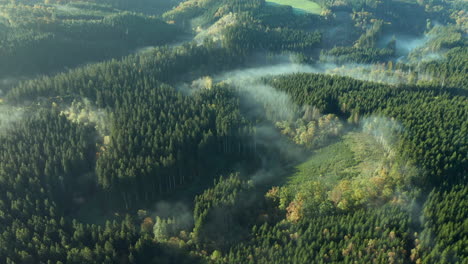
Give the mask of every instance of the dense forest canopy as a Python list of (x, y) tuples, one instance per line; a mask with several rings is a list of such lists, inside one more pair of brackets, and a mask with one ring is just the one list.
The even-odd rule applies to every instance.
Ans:
[(442, 263), (466, 263), (468, 259), (468, 47), (468, 4), (465, 0), (314, 0), (292, 1), (239, 0), (0, 0), (0, 263)]

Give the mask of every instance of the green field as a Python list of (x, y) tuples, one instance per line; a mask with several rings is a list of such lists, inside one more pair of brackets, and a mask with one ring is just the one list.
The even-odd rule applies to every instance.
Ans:
[(310, 158), (310, 159), (296, 167), (296, 172), (288, 178), (288, 185), (299, 186), (309, 181), (319, 181), (325, 184), (329, 184), (333, 185), (343, 179), (348, 179), (356, 177), (369, 177), (375, 170), (384, 158), (384, 153), (382, 148), (376, 143), (374, 139), (366, 134), (362, 133), (351, 132), (344, 136), (341, 141), (335, 143), (317, 150)]
[(291, 6), (295, 9), (300, 12), (303, 12), (315, 14), (319, 14), (322, 12), (322, 8), (316, 3), (312, 1), (306, 0), (266, 0), (267, 4), (268, 3), (283, 5), (287, 5)]

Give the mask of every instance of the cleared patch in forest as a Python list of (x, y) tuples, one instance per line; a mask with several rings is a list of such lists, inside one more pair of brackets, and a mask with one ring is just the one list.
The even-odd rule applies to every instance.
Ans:
[(266, 2), (270, 4), (284, 5), (288, 5), (292, 7), (297, 13), (306, 13), (317, 14), (321, 14), (322, 10), (322, 8), (316, 3), (312, 1), (306, 0), (267, 0)]
[(288, 185), (298, 185), (310, 181), (319, 181), (323, 183), (333, 185), (343, 179), (348, 179), (360, 176), (370, 177), (379, 166), (385, 157), (383, 148), (368, 134), (355, 132), (351, 132), (342, 137), (341, 141), (332, 144), (319, 149), (305, 162), (296, 167), (297, 172), (291, 176), (288, 181)]

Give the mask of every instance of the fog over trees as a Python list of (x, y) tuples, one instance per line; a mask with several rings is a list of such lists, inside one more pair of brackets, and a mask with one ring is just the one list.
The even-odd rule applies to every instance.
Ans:
[(290, 1), (290, 5), (262, 0), (44, 0), (0, 0), (0, 263), (393, 263), (466, 263), (468, 259), (467, 201), (468, 161), (468, 93), (467, 2), (462, 0), (340, 0)]

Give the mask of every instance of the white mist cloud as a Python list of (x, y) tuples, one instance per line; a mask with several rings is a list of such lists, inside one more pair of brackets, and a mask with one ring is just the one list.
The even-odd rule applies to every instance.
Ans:
[(430, 37), (426, 35), (420, 36), (409, 35), (403, 34), (388, 34), (383, 36), (378, 43), (378, 46), (382, 48), (386, 46), (388, 43), (394, 39), (396, 42), (396, 56), (406, 56), (412, 51), (416, 49), (425, 45), (430, 39)]
[(403, 126), (398, 122), (396, 120), (383, 117), (376, 116), (372, 116), (361, 120), (361, 125), (363, 132), (367, 133), (371, 135), (375, 138), (378, 143), (380, 143), (387, 153), (394, 157), (395, 154), (395, 147), (399, 140), (399, 135), (403, 130)]
[(247, 99), (243, 101), (253, 101), (250, 103), (254, 106), (264, 107), (271, 118), (275, 120), (290, 120), (295, 118), (298, 106), (294, 104), (288, 94), (273, 87), (262, 82), (261, 78), (269, 76), (298, 73), (310, 73), (317, 72), (317, 70), (310, 66), (306, 65), (289, 63), (270, 66), (251, 68), (241, 70), (237, 70), (225, 73), (215, 77), (214, 80), (220, 82), (224, 82), (234, 86), (242, 97)]
[(297, 73), (313, 73), (349, 77), (359, 80), (375, 82), (393, 85), (412, 83), (419, 81), (428, 81), (432, 80), (432, 76), (425, 74), (421, 74), (416, 75), (409, 71), (396, 70), (392, 69), (387, 64), (366, 64), (348, 63), (339, 65), (332, 63), (321, 63), (313, 65), (290, 63), (282, 63), (275, 65), (243, 69), (230, 72), (219, 75), (214, 78), (215, 81), (224, 81), (228, 83), (234, 84), (249, 92), (262, 94), (262, 90), (269, 90), (273, 89), (272, 93), (278, 93), (274, 88), (268, 89), (261, 87), (254, 89), (251, 86), (258, 85), (258, 81), (263, 77), (278, 75), (285, 75)]
[(76, 7), (75, 7), (68, 5), (60, 5), (56, 4), (58, 5), (54, 5), (55, 9), (58, 11), (66, 13), (75, 13), (82, 12), (82, 10)]
[(391, 69), (388, 64), (345, 64), (340, 66), (332, 64), (324, 64), (323, 68), (325, 69), (323, 73), (333, 75), (350, 77), (358, 80), (374, 82), (392, 85), (405, 84), (413, 84), (422, 81), (429, 81), (433, 80), (432, 75), (421, 73), (416, 74), (415, 72)]
[(61, 114), (66, 116), (70, 121), (80, 124), (89, 125), (93, 125), (97, 131), (103, 139), (105, 144), (109, 144), (109, 122), (107, 112), (102, 109), (99, 109), (93, 106), (93, 104), (87, 98), (73, 101), (71, 105), (61, 112)]
[[(303, 64), (287, 63), (281, 63), (276, 65), (259, 67), (249, 68), (228, 72), (220, 75), (213, 79), (218, 81), (223, 80), (228, 81), (230, 80), (238, 82), (242, 82), (256, 80), (266, 76), (280, 75), (298, 73), (316, 73), (320, 71), (318, 68)], [(280, 56), (284, 58), (286, 56)]]
[(0, 97), (5, 95), (9, 90), (19, 82), (23, 80), (24, 80), (24, 78), (20, 78), (6, 77), (7, 78), (0, 79)]
[(177, 202), (159, 201), (155, 206), (155, 208), (152, 214), (163, 219), (174, 219), (177, 223), (177, 228), (187, 230), (193, 226), (193, 214), (187, 205), (181, 202)]
[(0, 133), (4, 133), (5, 131), (9, 129), (16, 123), (22, 120), (22, 119), (24, 115), (24, 110), (21, 108), (8, 106), (4, 106), (0, 105)]

